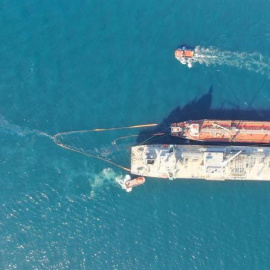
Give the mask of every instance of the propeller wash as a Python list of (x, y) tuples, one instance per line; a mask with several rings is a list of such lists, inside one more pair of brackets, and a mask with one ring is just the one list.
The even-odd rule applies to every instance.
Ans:
[(222, 51), (218, 49), (213, 47), (205, 48), (197, 46), (195, 47), (180, 46), (175, 52), (175, 58), (183, 64), (187, 64), (190, 68), (196, 63), (204, 64), (208, 66), (211, 65), (224, 65), (236, 67), (242, 69), (244, 69), (265, 75), (267, 75), (270, 79), (270, 59), (266, 57), (259, 53), (234, 52), (228, 51)]

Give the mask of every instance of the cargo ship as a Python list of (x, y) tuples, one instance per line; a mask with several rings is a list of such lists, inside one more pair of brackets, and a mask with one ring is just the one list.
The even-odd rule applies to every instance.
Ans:
[(192, 140), (210, 142), (224, 142), (245, 143), (266, 144), (270, 144), (270, 122), (264, 121), (253, 121), (231, 120), (209, 120), (205, 119), (203, 120), (195, 120), (175, 123), (171, 124), (171, 135), (182, 138)]
[(171, 180), (180, 178), (185, 179), (225, 180), (266, 180), (270, 181), (270, 147), (264, 147), (238, 146), (182, 145), (170, 145), (159, 144), (155, 145), (145, 145), (135, 146), (131, 148), (131, 174), (147, 177), (152, 177), (169, 179)]

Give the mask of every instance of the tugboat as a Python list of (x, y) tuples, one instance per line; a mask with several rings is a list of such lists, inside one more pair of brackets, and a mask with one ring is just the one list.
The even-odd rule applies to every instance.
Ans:
[(185, 46), (185, 45), (179, 47), (178, 48), (175, 52), (175, 57), (178, 58), (193, 58), (194, 54), (194, 48)]
[(131, 191), (133, 187), (135, 187), (139, 185), (142, 185), (145, 181), (145, 177), (136, 177), (138, 178), (130, 179), (129, 179), (124, 183), (126, 191), (129, 192)]
[(187, 67), (192, 67), (192, 58), (194, 57), (195, 53), (195, 49), (194, 47), (190, 47), (185, 45), (180, 45), (175, 52), (175, 58), (181, 62), (182, 64), (186, 64), (189, 66)]

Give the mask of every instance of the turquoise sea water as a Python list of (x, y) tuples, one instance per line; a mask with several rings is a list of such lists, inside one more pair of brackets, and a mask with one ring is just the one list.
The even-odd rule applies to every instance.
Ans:
[[(27, 1), (2, 1), (0, 12), (1, 43), (0, 48), (0, 227), (0, 269), (269, 269), (270, 183), (248, 182), (165, 181), (160, 179), (148, 179), (146, 184), (127, 194), (113, 182), (115, 178), (124, 176), (125, 172), (99, 161), (57, 147), (48, 137), (40, 135), (39, 131), (52, 135), (58, 132), (79, 129), (101, 128), (163, 122), (178, 105), (179, 119), (204, 116), (207, 111), (221, 109), (230, 113), (231, 109), (241, 110), (241, 118), (256, 116), (269, 119), (270, 91), (269, 73), (249, 70), (246, 65), (206, 65), (197, 63), (191, 70), (174, 59), (174, 50), (181, 43), (201, 46), (205, 48), (215, 47), (220, 51), (243, 52), (248, 54), (261, 53), (267, 62), (270, 57), (270, 29), (269, 18), (270, 2), (266, 1), (195, 1), (98, 1), (94, 0), (68, 1)], [(208, 93), (212, 85), (212, 92), (206, 107), (195, 101)], [(180, 110), (190, 102), (189, 110)]]

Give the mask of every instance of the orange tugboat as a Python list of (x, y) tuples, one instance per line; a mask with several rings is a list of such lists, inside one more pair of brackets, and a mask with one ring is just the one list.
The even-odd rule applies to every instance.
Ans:
[(226, 142), (249, 143), (253, 143), (266, 144), (270, 143), (270, 122), (264, 121), (253, 121), (231, 120), (209, 120), (206, 119), (202, 120), (196, 120), (174, 123), (171, 126), (171, 135), (178, 137), (192, 140), (212, 142)]
[(130, 179), (124, 182), (125, 186), (125, 187), (128, 192), (132, 190), (132, 188), (138, 186), (138, 185), (142, 185), (145, 181), (145, 177), (138, 177), (134, 179)]
[(192, 58), (194, 55), (194, 50), (190, 48), (189, 50), (187, 47), (183, 46), (184, 47), (179, 47), (175, 52), (175, 56), (177, 59), (180, 58)]
[(192, 65), (192, 58), (194, 57), (195, 53), (195, 48), (190, 47), (183, 45), (182, 44), (175, 52), (175, 58), (181, 62), (183, 64), (187, 64), (191, 69)]

